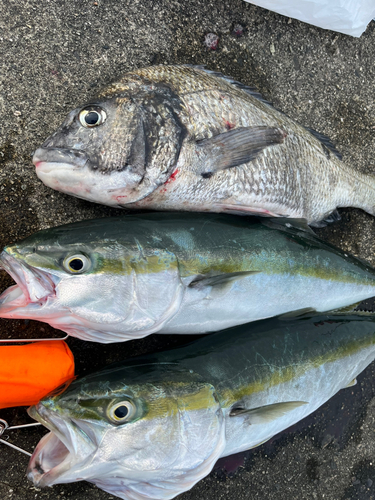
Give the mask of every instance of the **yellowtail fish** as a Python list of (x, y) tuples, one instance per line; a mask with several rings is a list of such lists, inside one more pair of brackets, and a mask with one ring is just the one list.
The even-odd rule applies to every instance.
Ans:
[(46, 398), (28, 411), (30, 415), (49, 429), (36, 448), (28, 466), (28, 477), (38, 487), (84, 480), (90, 481), (111, 494), (127, 500), (170, 499), (187, 490), (210, 472), (218, 458), (255, 447), (313, 412), (341, 389), (353, 385), (357, 376), (375, 357), (375, 322), (364, 318), (321, 316), (290, 321), (271, 319), (211, 335), (176, 350), (134, 358), (73, 382), (63, 394)]
[(307, 311), (329, 311), (348, 306), (375, 295), (375, 271), (360, 261), (319, 240), (312, 232), (279, 223), (280, 219), (258, 220), (221, 214), (167, 213), (154, 213), (137, 216), (114, 217), (81, 222), (40, 231), (17, 244), (5, 248), (0, 257), (0, 266), (8, 272), (17, 283), (3, 292), (0, 298), (0, 317), (38, 319), (79, 338), (106, 343), (143, 337), (152, 333), (170, 333), (193, 334), (210, 332), (285, 313), (301, 314)]

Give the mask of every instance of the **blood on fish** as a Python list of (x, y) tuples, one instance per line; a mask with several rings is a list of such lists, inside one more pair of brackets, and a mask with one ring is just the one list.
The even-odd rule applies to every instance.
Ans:
[(127, 198), (127, 195), (119, 195), (115, 197), (116, 201), (120, 203), (124, 201), (121, 199), (126, 198)]
[(165, 184), (165, 185), (170, 183), (176, 180), (176, 177), (179, 172), (179, 169), (176, 169), (167, 180), (164, 184)]
[(235, 123), (232, 123), (228, 121), (225, 121), (225, 128), (228, 130), (230, 130), (234, 128), (235, 127)]

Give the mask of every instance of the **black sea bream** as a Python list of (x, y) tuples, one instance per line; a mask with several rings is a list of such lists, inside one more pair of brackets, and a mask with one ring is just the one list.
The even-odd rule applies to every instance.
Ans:
[(102, 204), (130, 208), (241, 213), (306, 218), (311, 225), (325, 219), (338, 207), (353, 206), (374, 214), (375, 180), (345, 165), (327, 138), (298, 124), (263, 100), (257, 92), (217, 73), (207, 71), (199, 67), (179, 66), (156, 66), (132, 71), (102, 91), (96, 98), (72, 111), (61, 126), (34, 154), (37, 175), (46, 185), (69, 194)]

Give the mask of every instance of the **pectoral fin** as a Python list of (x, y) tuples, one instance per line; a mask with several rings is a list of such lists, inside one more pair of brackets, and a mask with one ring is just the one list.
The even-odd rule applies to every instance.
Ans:
[(301, 401), (291, 401), (287, 402), (277, 403), (260, 407), (248, 409), (242, 406), (240, 402), (236, 403), (232, 408), (230, 412), (230, 417), (233, 417), (246, 414), (249, 418), (249, 424), (260, 424), (270, 422), (303, 405), (308, 404), (307, 402)]
[(194, 288), (202, 288), (208, 286), (219, 286), (226, 285), (234, 281), (242, 279), (254, 274), (261, 272), (262, 271), (247, 271), (243, 272), (238, 272), (228, 273), (212, 276), (199, 276), (192, 281), (188, 286)]
[(266, 147), (282, 143), (286, 137), (286, 133), (280, 129), (262, 126), (255, 127), (242, 127), (225, 132), (210, 138), (197, 141), (197, 153), (202, 165), (197, 171), (204, 177), (209, 177), (216, 172), (222, 170), (234, 167), (248, 162), (254, 159)]

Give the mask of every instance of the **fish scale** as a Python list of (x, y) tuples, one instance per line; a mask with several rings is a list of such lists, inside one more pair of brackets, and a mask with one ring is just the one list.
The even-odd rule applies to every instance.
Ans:
[[(310, 224), (318, 224), (338, 207), (353, 206), (374, 214), (375, 179), (345, 165), (327, 138), (300, 125), (262, 99), (255, 91), (228, 78), (200, 67), (178, 66), (156, 66), (135, 70), (106, 88), (90, 103), (73, 111), (73, 115), (34, 154), (37, 176), (49, 186), (69, 194), (107, 205), (162, 210), (225, 212), (240, 214), (260, 213), (265, 215), (306, 218)], [(98, 114), (98, 125), (85, 126), (83, 115), (88, 109)], [(241, 129), (244, 137), (239, 139)], [(264, 134), (258, 131), (264, 127)]]

